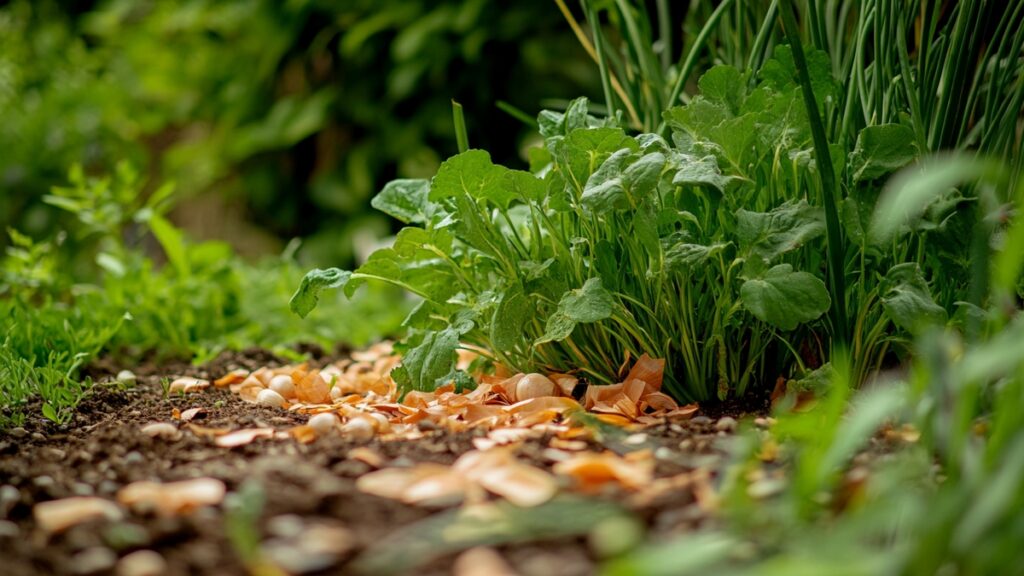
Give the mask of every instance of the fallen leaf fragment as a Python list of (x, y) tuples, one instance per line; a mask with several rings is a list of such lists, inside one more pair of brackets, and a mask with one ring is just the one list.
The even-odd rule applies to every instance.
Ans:
[(108, 520), (113, 521), (121, 519), (123, 515), (122, 511), (116, 503), (102, 498), (81, 496), (37, 503), (33, 509), (33, 516), (38, 526), (45, 532), (49, 534), (56, 534), (76, 525), (96, 520)]
[(629, 489), (637, 489), (650, 483), (653, 477), (654, 462), (648, 457), (642, 460), (628, 460), (611, 452), (598, 453), (579, 453), (567, 460), (554, 464), (554, 473), (572, 478), (580, 490), (586, 492), (597, 492), (613, 482)]
[(482, 487), (520, 507), (531, 507), (539, 505), (549, 500), (557, 493), (558, 487), (557, 482), (553, 476), (542, 470), (526, 464), (508, 464), (506, 465), (486, 470), (477, 476), (476, 480)]
[(453, 566), (453, 576), (518, 576), (517, 572), (509, 565), (499, 553), (492, 548), (486, 547), (475, 547), (464, 552), (457, 557)]
[(380, 454), (369, 448), (365, 447), (358, 447), (348, 451), (347, 457), (350, 459), (361, 461), (375, 468), (381, 468), (384, 463), (384, 459)]
[(232, 430), (228, 428), (222, 428), (206, 427), (193, 423), (189, 423), (185, 425), (191, 432), (197, 436), (205, 438), (215, 438), (229, 433)]
[(274, 428), (252, 428), (248, 429), (243, 429), (228, 433), (217, 437), (215, 441), (216, 446), (231, 448), (249, 444), (255, 440), (261, 438), (270, 438), (274, 436), (275, 432)]
[(451, 471), (449, 467), (432, 463), (425, 463), (409, 468), (388, 468), (365, 474), (356, 480), (356, 487), (362, 492), (386, 498), (398, 500), (411, 504), (442, 504), (461, 501), (465, 492), (465, 479)]
[(120, 503), (140, 512), (154, 511), (160, 515), (171, 516), (187, 513), (199, 507), (217, 505), (222, 501), (226, 493), (226, 486), (222, 481), (207, 477), (197, 479), (166, 483), (146, 481), (135, 482), (121, 489), (117, 494), (117, 498)]
[(320, 372), (316, 370), (311, 370), (300, 379), (295, 378), (301, 373), (298, 370), (292, 377), (293, 381), (297, 381), (295, 388), (295, 393), (298, 400), (305, 403), (316, 404), (326, 404), (332, 401), (330, 394), (330, 388), (326, 381), (320, 376)]
[(179, 429), (173, 424), (165, 422), (155, 422), (143, 426), (140, 430), (142, 433), (150, 437), (171, 440), (177, 440), (181, 435)]
[(169, 393), (179, 393), (183, 394), (188, 393), (193, 393), (202, 391), (210, 385), (210, 381), (197, 378), (189, 377), (183, 377), (175, 380), (171, 383), (168, 389)]
[(184, 422), (189, 422), (194, 419), (206, 414), (206, 409), (201, 407), (194, 408), (188, 409), (180, 413), (180, 419)]
[(222, 377), (214, 381), (214, 385), (218, 387), (227, 386), (244, 381), (248, 377), (249, 373), (247, 370), (241, 369), (237, 369), (229, 372)]

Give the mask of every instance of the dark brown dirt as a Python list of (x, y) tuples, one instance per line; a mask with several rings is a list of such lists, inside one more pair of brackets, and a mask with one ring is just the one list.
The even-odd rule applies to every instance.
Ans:
[[(359, 443), (335, 435), (306, 445), (290, 440), (262, 440), (234, 449), (219, 448), (208, 439), (186, 432), (174, 442), (141, 435), (139, 428), (154, 421), (172, 421), (172, 410), (202, 407), (208, 412), (194, 423), (209, 427), (289, 427), (304, 421), (306, 417), (247, 404), (225, 390), (213, 389), (185, 397), (164, 398), (161, 378), (180, 375), (216, 377), (235, 367), (254, 368), (281, 362), (262, 349), (222, 355), (201, 369), (185, 364), (137, 367), (138, 385), (128, 388), (102, 383), (93, 388), (71, 423), (61, 428), (31, 415), (23, 428), (0, 433), (0, 556), (4, 575), (113, 573), (117, 559), (137, 550), (156, 550), (167, 562), (166, 574), (243, 574), (251, 572), (243, 561), (245, 534), (236, 534), (232, 542), (224, 506), (203, 508), (183, 517), (167, 518), (129, 514), (121, 521), (88, 523), (49, 538), (35, 524), (31, 513), (35, 503), (77, 495), (112, 497), (123, 485), (140, 480), (171, 481), (206, 476), (223, 480), (232, 494), (248, 481), (259, 486), (266, 501), (256, 524), (247, 528), (268, 549), (312, 525), (347, 528), (355, 538), (350, 550), (314, 563), (309, 557), (294, 559), (303, 573), (350, 574), (369, 546), (444, 510), (418, 508), (356, 491), (355, 479), (370, 470), (369, 465), (346, 457), (350, 449), (362, 445), (375, 449), (393, 466), (424, 462), (450, 463), (472, 447), (473, 434), (436, 431), (416, 442)], [(606, 447), (620, 452), (643, 447), (655, 449), (658, 477), (673, 476), (699, 468), (715, 470), (723, 461), (732, 422), (700, 416), (691, 421), (656, 426), (626, 441), (620, 436), (603, 439)], [(590, 574), (596, 571), (595, 552), (585, 536), (570, 536), (546, 540), (496, 546), (506, 559), (520, 574)], [(683, 488), (643, 502), (629, 499), (620, 491), (594, 497), (623, 505), (654, 538), (692, 528), (705, 520), (692, 490)], [(424, 556), (415, 574), (448, 574), (456, 554), (449, 553), (436, 557)], [(552, 464), (542, 455), (547, 441), (537, 440), (525, 443), (520, 456), (545, 468)], [(105, 361), (91, 367), (91, 375), (99, 382), (109, 381), (120, 366)]]

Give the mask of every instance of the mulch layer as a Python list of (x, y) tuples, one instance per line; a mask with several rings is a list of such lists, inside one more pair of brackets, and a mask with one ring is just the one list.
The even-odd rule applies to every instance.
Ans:
[[(214, 379), (233, 369), (280, 365), (282, 361), (261, 350), (225, 354), (203, 368), (182, 364), (135, 367), (137, 385), (127, 388), (109, 383), (119, 367), (104, 362), (90, 369), (98, 383), (81, 403), (71, 424), (59, 427), (31, 413), (24, 426), (0, 434), (0, 573), (12, 576), (35, 574), (216, 574), (335, 574), (386, 573), (451, 574), (461, 551), (474, 543), (430, 545), (458, 507), (424, 508), (367, 494), (356, 489), (356, 479), (372, 470), (370, 464), (348, 456), (352, 448), (369, 447), (394, 467), (426, 462), (450, 464), (473, 447), (472, 439), (480, 433), (426, 430), (426, 437), (411, 442), (354, 441), (339, 434), (304, 444), (292, 439), (262, 439), (234, 448), (217, 447), (211, 439), (187, 433), (173, 442), (139, 433), (147, 423), (170, 420), (174, 409), (204, 408), (206, 412), (197, 423), (207, 427), (269, 427), (284, 429), (306, 422), (307, 416), (247, 403), (226, 390), (213, 388), (196, 395), (166, 398), (160, 381), (172, 375)], [(98, 496), (112, 499), (123, 486), (143, 479), (165, 482), (209, 476), (224, 481), (230, 494), (256, 484), (262, 496), (252, 519), (227, 512), (225, 506), (205, 506), (188, 514), (170, 517), (130, 512), (121, 519), (91, 522), (48, 535), (33, 520), (33, 507), (40, 502), (74, 496)], [(728, 444), (740, 413), (752, 411), (747, 404), (701, 413), (690, 420), (647, 427), (642, 444), (656, 453), (655, 479), (678, 478), (689, 472), (703, 471), (712, 486), (728, 457)], [(524, 576), (593, 574), (608, 549), (594, 533), (583, 530), (544, 530), (527, 522), (518, 534), (502, 534), (488, 542), (514, 571)], [(640, 527), (647, 540), (657, 540), (711, 522), (692, 485), (639, 498), (618, 488), (587, 497), (587, 502), (612, 507), (622, 513), (616, 521)], [(545, 458), (546, 439), (527, 439), (518, 456), (536, 466), (550, 470), (552, 462)], [(330, 554), (302, 547), (315, 532), (319, 538), (341, 538)], [(156, 551), (164, 563), (123, 562), (124, 557), (141, 550)], [(263, 561), (254, 563), (252, 548), (254, 541)], [(764, 406), (753, 406), (753, 412), (763, 414)], [(556, 525), (566, 523), (565, 519), (548, 519)], [(603, 446), (618, 451), (623, 446)]]

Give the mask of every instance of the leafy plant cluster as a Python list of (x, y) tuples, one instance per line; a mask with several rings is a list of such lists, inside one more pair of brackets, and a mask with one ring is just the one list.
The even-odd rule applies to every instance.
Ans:
[[(1019, 488), (1024, 478), (1024, 383), (1022, 338), (1024, 328), (1017, 305), (1006, 306), (1007, 296), (1019, 293), (1024, 225), (1018, 214), (997, 234), (999, 242), (983, 245), (974, 255), (986, 263), (987, 301), (982, 329), (972, 336), (935, 326), (915, 338), (916, 355), (907, 374), (858, 393), (848, 357), (834, 356), (827, 391), (810, 410), (779, 415), (771, 430), (747, 429), (732, 446), (733, 458), (722, 484), (722, 525), (635, 550), (608, 563), (607, 574), (785, 574), (802, 573), (887, 574), (984, 574), (1005, 572), (1019, 557), (1018, 535), (1024, 527), (1018, 511), (1024, 502)], [(977, 182), (1019, 207), (1024, 199), (1024, 185), (1010, 186), (1007, 166), (958, 155), (923, 171), (913, 168), (899, 177), (928, 181), (928, 187), (891, 188), (877, 212), (881, 230), (911, 223), (915, 214), (902, 208), (933, 200), (948, 187)], [(1002, 210), (992, 204), (979, 217), (981, 226)]]
[[(467, 150), (444, 163), (432, 180), (399, 180), (387, 186), (371, 204), (406, 223), (392, 247), (379, 251), (352, 273), (336, 269), (311, 271), (292, 300), (300, 315), (311, 309), (321, 288), (344, 286), (348, 294), (368, 279), (385, 280), (425, 299), (405, 324), (413, 329), (405, 362), (395, 375), (402, 386), (421, 389), (466, 376), (454, 371), (454, 349), (462, 343), (482, 350), (490, 359), (517, 369), (578, 370), (597, 382), (615, 382), (617, 366), (643, 352), (668, 359), (668, 389), (680, 400), (723, 398), (784, 375), (795, 384), (839, 349), (849, 349), (856, 382), (905, 355), (909, 334), (948, 320), (966, 326), (985, 302), (972, 255), (985, 237), (973, 226), (979, 200), (970, 184), (928, 198), (910, 221), (888, 230), (872, 219), (886, 176), (931, 152), (947, 148), (1013, 151), (1021, 146), (1016, 130), (992, 124), (1015, 99), (1023, 68), (1017, 64), (1023, 38), (1001, 24), (990, 46), (963, 36), (981, 14), (996, 14), (997, 8), (957, 7), (946, 19), (931, 2), (918, 7), (928, 26), (912, 56), (905, 41), (892, 50), (867, 50), (865, 37), (882, 44), (880, 33), (895, 21), (913, 21), (918, 12), (881, 3), (824, 15), (808, 2), (798, 25), (791, 1), (770, 4), (751, 48), (747, 69), (720, 65), (704, 72), (686, 105), (660, 110), (677, 98), (702, 49), (721, 50), (721, 43), (709, 43), (713, 27), (753, 8), (723, 1), (676, 65), (663, 55), (671, 39), (660, 25), (657, 43), (645, 8), (624, 2), (595, 4), (583, 3), (592, 36), (586, 37), (564, 5), (558, 4), (600, 67), (606, 102), (604, 118), (591, 116), (584, 100), (537, 118), (545, 146), (530, 151), (530, 173), (493, 165), (485, 151)], [(966, 120), (954, 131), (950, 101), (919, 106), (926, 91), (950, 92), (941, 65), (975, 75), (967, 101), (977, 117), (974, 131)], [(885, 71), (898, 69), (905, 75), (880, 94)], [(618, 28), (621, 45), (617, 52), (599, 16)], [(974, 62), (950, 48), (952, 42), (978, 56)], [(1019, 157), (1007, 156), (1012, 180), (1019, 171)], [(849, 45), (834, 31), (851, 22)], [(933, 296), (928, 279), (945, 278)], [(871, 17), (889, 9), (891, 22)], [(1019, 11), (1008, 11), (1011, 21), (1024, 17)], [(838, 71), (852, 80), (837, 83)], [(854, 62), (868, 69), (851, 73)]]
[[(309, 311), (319, 287), (344, 285), (349, 294), (365, 280), (380, 279), (402, 287), (425, 299), (406, 325), (427, 332), (415, 335), (398, 381), (413, 388), (430, 388), (454, 376), (453, 351), (463, 341), (514, 369), (579, 370), (597, 382), (614, 382), (616, 366), (644, 353), (669, 359), (667, 387), (677, 398), (702, 400), (745, 392), (747, 386), (782, 368), (785, 358), (801, 359), (796, 349), (804, 339), (826, 336), (820, 319), (832, 302), (821, 272), (825, 214), (809, 201), (803, 185), (809, 176), (811, 136), (789, 52), (784, 47), (763, 69), (757, 87), (748, 91), (748, 79), (732, 67), (714, 68), (700, 79), (701, 95), (686, 106), (665, 113), (674, 131), (673, 144), (654, 134), (631, 135), (588, 114), (586, 100), (578, 100), (564, 113), (543, 113), (539, 119), (546, 147), (531, 151), (532, 173), (494, 165), (485, 151), (469, 150), (445, 162), (433, 180), (401, 180), (388, 185), (374, 200), (374, 206), (407, 223), (391, 247), (379, 251), (352, 273), (335, 270), (311, 272), (292, 303), (301, 314)], [(861, 146), (853, 157), (858, 170), (884, 173), (913, 159)], [(931, 301), (918, 269), (903, 273), (923, 288), (922, 298)], [(827, 88), (832, 86), (827, 70), (814, 78)]]

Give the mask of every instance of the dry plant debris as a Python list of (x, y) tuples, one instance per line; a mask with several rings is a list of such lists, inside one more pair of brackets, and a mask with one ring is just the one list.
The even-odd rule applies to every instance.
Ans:
[[(643, 434), (635, 434), (627, 438), (642, 438), (636, 450), (624, 457), (611, 452), (589, 450), (595, 430), (574, 420), (573, 415), (589, 413), (600, 422), (635, 431), (649, 425), (690, 418), (697, 410), (696, 404), (681, 406), (661, 391), (664, 361), (642, 355), (618, 385), (588, 386), (578, 399), (572, 396), (580, 381), (572, 374), (509, 374), (499, 367), (496, 375), (480, 375), (474, 390), (459, 392), (450, 384), (431, 392), (413, 391), (402, 396), (389, 373), (401, 362), (387, 341), (317, 370), (302, 364), (248, 371), (234, 370), (213, 381), (214, 386), (225, 387), (245, 401), (309, 415), (308, 422), (283, 431), (268, 427), (233, 430), (205, 428), (190, 422), (203, 411), (195, 408), (174, 416), (194, 434), (212, 439), (215, 445), (226, 448), (239, 447), (260, 439), (293, 438), (305, 444), (334, 433), (355, 441), (416, 441), (437, 430), (456, 432), (480, 428), (487, 433), (473, 439), (474, 450), (464, 453), (450, 466), (430, 462), (391, 468), (381, 455), (366, 447), (354, 449), (349, 456), (376, 469), (360, 477), (356, 486), (364, 492), (417, 505), (440, 506), (461, 502), (478, 503), (493, 495), (525, 508), (547, 502), (562, 488), (595, 493), (609, 486), (636, 491), (652, 482), (655, 462), (651, 451), (641, 449)], [(554, 463), (553, 474), (517, 458), (517, 450), (526, 439), (548, 439), (543, 458)], [(142, 429), (145, 434), (173, 440), (180, 431), (171, 423), (154, 423)], [(202, 390), (207, 381), (181, 378), (170, 385), (184, 392)], [(471, 359), (467, 352), (460, 361), (467, 364)]]

